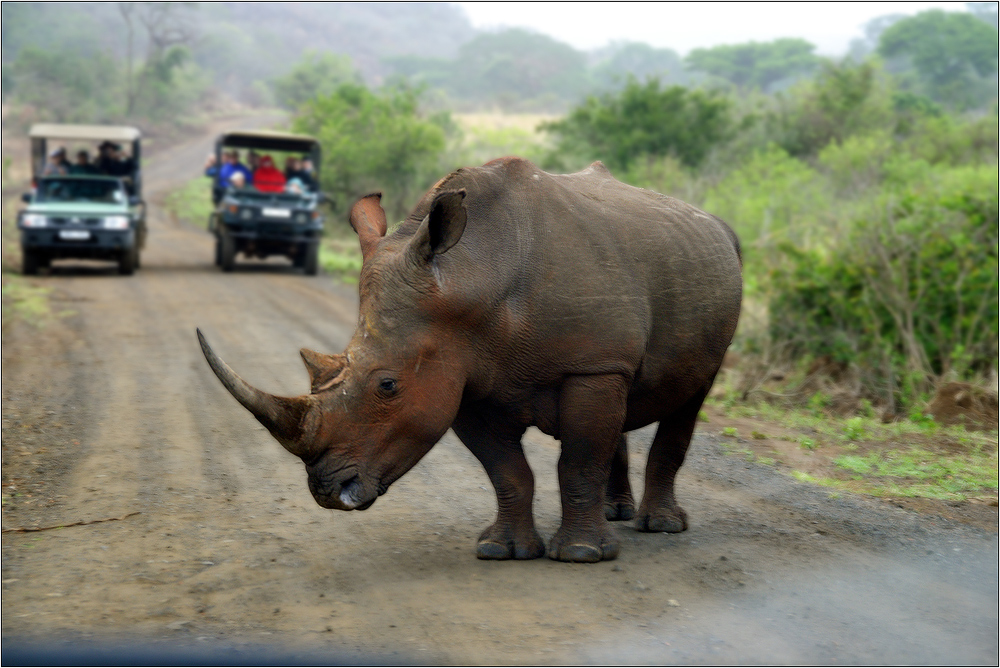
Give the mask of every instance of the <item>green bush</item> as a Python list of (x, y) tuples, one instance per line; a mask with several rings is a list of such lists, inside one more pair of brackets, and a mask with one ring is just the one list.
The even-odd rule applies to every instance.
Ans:
[(996, 365), (998, 335), (998, 207), (996, 166), (948, 167), (925, 168), (925, 177), (896, 189), (888, 188), (872, 201), (866, 214), (852, 221), (847, 233), (827, 246), (804, 247), (788, 243), (780, 246), (784, 261), (770, 273), (770, 337), (788, 342), (792, 354), (824, 355), (859, 367), (873, 397), (911, 405), (930, 390), (934, 380), (945, 375), (964, 379), (987, 372)]
[(328, 95), (319, 95), (303, 104), (293, 122), (293, 130), (318, 137), (323, 147), (322, 189), (333, 197), (339, 212), (346, 211), (357, 198), (376, 190), (383, 190), (385, 195), (382, 202), (391, 220), (399, 220), (406, 214), (418, 195), (440, 177), (439, 159), (446, 147), (446, 136), (454, 127), (447, 113), (428, 117), (420, 112), (418, 91), (407, 87), (394, 87), (375, 92), (359, 84), (345, 82)]
[(659, 79), (651, 79), (642, 84), (632, 77), (620, 93), (609, 93), (599, 97), (591, 96), (562, 120), (543, 124), (542, 129), (557, 136), (557, 149), (549, 162), (552, 166), (566, 168), (567, 157), (580, 164), (600, 159), (613, 171), (626, 172), (637, 162), (644, 158), (673, 155), (686, 166), (693, 167), (701, 163), (711, 149), (728, 137), (732, 128), (729, 99), (718, 94), (676, 86), (662, 88)]

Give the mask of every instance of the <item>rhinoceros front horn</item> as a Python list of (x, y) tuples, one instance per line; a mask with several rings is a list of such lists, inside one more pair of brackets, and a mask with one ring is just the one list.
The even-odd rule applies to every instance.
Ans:
[(307, 454), (300, 444), (302, 434), (301, 421), (311, 405), (311, 397), (280, 397), (263, 392), (253, 387), (241, 378), (213, 351), (199, 328), (197, 334), (202, 350), (212, 370), (232, 395), (247, 409), (252, 413), (289, 452), (301, 457)]

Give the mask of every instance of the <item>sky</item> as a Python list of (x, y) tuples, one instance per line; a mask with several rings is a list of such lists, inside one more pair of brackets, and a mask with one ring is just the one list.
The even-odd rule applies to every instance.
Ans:
[(911, 15), (931, 7), (961, 12), (966, 7), (962, 2), (573, 2), (458, 2), (476, 28), (485, 30), (506, 27), (524, 27), (543, 33), (583, 51), (597, 49), (613, 41), (643, 42), (658, 48), (670, 48), (683, 56), (695, 48), (754, 41), (765, 42), (784, 37), (801, 37), (816, 45), (818, 55), (839, 56), (847, 53), (851, 39), (863, 36), (863, 25), (872, 18), (894, 13)]

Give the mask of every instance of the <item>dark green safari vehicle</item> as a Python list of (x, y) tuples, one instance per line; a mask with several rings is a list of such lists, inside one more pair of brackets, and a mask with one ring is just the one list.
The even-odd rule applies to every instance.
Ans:
[(50, 267), (51, 261), (70, 258), (116, 261), (120, 275), (131, 275), (140, 265), (140, 253), (146, 241), (146, 208), (142, 198), (141, 168), (141, 132), (134, 127), (60, 124), (36, 124), (30, 128), (32, 181), (32, 191), (21, 198), (27, 205), (18, 215), (22, 254), (22, 272), (27, 275), (37, 274), (40, 268)]
[[(320, 239), (323, 229), (323, 218), (319, 209), (323, 196), (317, 189), (321, 156), (320, 142), (309, 136), (271, 131), (240, 131), (223, 134), (216, 140), (214, 165), (205, 173), (213, 178), (213, 197), (216, 207), (208, 226), (216, 238), (215, 262), (224, 271), (233, 271), (238, 254), (248, 258), (287, 257), (308, 276), (317, 274)], [(284, 173), (278, 170), (276, 163), (283, 160), (286, 165)], [(287, 165), (298, 164), (300, 169), (289, 171)], [(234, 172), (242, 175), (233, 179)]]

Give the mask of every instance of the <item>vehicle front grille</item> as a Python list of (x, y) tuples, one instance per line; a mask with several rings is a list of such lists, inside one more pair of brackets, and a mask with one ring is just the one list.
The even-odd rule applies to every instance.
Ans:
[(76, 225), (99, 226), (102, 224), (102, 218), (94, 217), (53, 217), (48, 219), (49, 223), (55, 226), (60, 226), (73, 224)]

